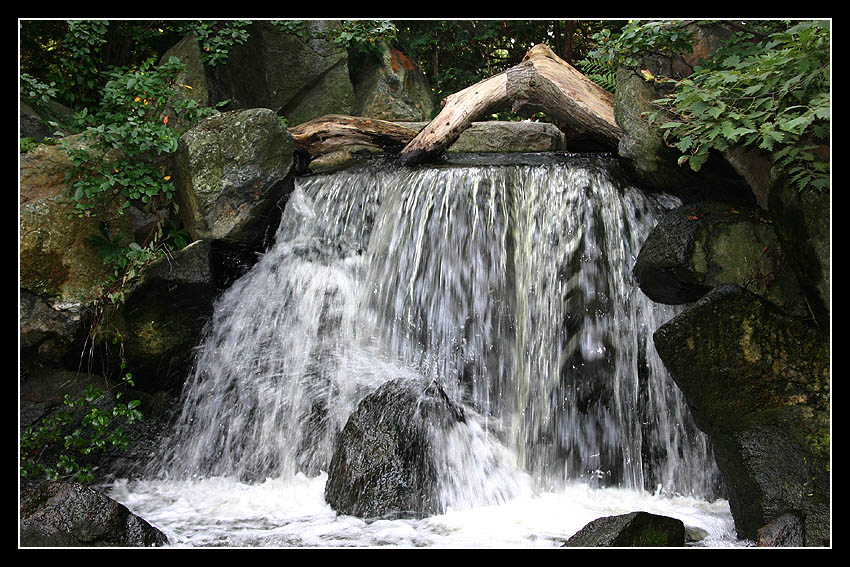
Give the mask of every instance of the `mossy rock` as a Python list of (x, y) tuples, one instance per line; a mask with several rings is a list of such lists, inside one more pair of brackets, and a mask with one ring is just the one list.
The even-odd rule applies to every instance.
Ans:
[(737, 284), (761, 295), (784, 309), (787, 313), (801, 316), (809, 314), (794, 273), (787, 261), (770, 216), (766, 211), (723, 203), (705, 202), (681, 206), (667, 213), (646, 239), (635, 263), (633, 272), (643, 292), (652, 300), (670, 305), (694, 302), (715, 287), (725, 284)]
[(682, 521), (674, 518), (649, 513), (641, 511), (623, 515), (603, 517), (591, 522), (574, 535), (565, 543), (564, 547), (683, 547), (685, 543), (685, 527)]
[(806, 546), (820, 546), (829, 541), (829, 463), (830, 359), (829, 336), (809, 321), (787, 316), (763, 298), (732, 284), (718, 287), (657, 330), (654, 336), (655, 347), (686, 399), (697, 426), (710, 437), (726, 488), (739, 537), (756, 540), (759, 529), (785, 512), (794, 511), (805, 521)]

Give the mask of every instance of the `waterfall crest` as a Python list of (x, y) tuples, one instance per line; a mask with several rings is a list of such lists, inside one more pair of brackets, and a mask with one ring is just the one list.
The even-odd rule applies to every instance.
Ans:
[[(174, 477), (234, 476), (251, 481), (327, 471), (336, 436), (362, 398), (390, 379), (413, 376), (438, 381), (447, 395), (470, 412), (469, 431), (447, 439), (443, 451), (449, 504), (467, 503), (470, 491), (500, 500), (515, 492), (516, 478), (493, 472), (508, 467), (532, 479), (535, 486), (551, 491), (572, 482), (711, 497), (718, 477), (707, 439), (694, 427), (682, 397), (653, 350), (652, 332), (676, 312), (643, 297), (630, 272), (643, 240), (664, 210), (678, 203), (668, 196), (650, 196), (615, 180), (604, 157), (531, 165), (434, 166), (409, 169), (375, 166), (299, 179), (287, 204), (274, 243), (254, 267), (218, 300), (209, 332), (200, 346), (195, 370), (185, 384), (183, 410), (167, 449), (149, 471)], [(510, 489), (486, 486), (488, 475)], [(488, 453), (479, 460), (470, 451)]]

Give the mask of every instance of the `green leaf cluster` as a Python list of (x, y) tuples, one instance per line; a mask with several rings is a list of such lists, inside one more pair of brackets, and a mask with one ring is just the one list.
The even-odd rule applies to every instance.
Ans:
[(766, 35), (758, 35), (744, 31), (736, 32), (712, 58), (683, 80), (657, 79), (674, 87), (669, 95), (655, 101), (661, 110), (647, 115), (651, 123), (658, 123), (668, 144), (682, 152), (679, 164), (688, 163), (692, 170), (699, 171), (713, 150), (722, 151), (734, 145), (761, 149), (771, 155), (775, 163), (787, 172), (798, 189), (829, 190), (829, 162), (816, 154), (817, 145), (828, 143), (830, 124), (830, 33), (828, 22), (806, 21), (787, 25)]
[(234, 45), (243, 44), (249, 39), (249, 33), (245, 28), (251, 24), (251, 20), (214, 21), (198, 20), (196, 21), (188, 21), (178, 28), (183, 34), (190, 33), (194, 34), (202, 51), (202, 61), (213, 67), (227, 62), (230, 53)]
[(56, 84), (54, 80), (47, 84), (26, 73), (20, 74), (21, 88), (21, 98), (29, 101), (38, 107), (45, 107), (53, 99), (57, 96)]
[(108, 22), (103, 20), (74, 20), (68, 22), (68, 32), (62, 42), (62, 49), (58, 63), (59, 68), (58, 79), (54, 82), (61, 86), (61, 90), (64, 95), (64, 101), (72, 107), (96, 103), (91, 94), (99, 84), (99, 74), (106, 70), (100, 57), (99, 50), (107, 41)]
[[(180, 95), (191, 86), (176, 83), (176, 78), (184, 66), (172, 56), (168, 61), (158, 65), (153, 58), (142, 62), (138, 67), (113, 69), (107, 72), (109, 79), (102, 90), (100, 105), (92, 112), (86, 107), (76, 115), (77, 125), (81, 127), (84, 144), (66, 143), (65, 149), (71, 158), (73, 166), (66, 174), (77, 214), (105, 219), (101, 211), (109, 209), (123, 211), (132, 203), (152, 210), (179, 209), (174, 199), (175, 186), (168, 171), (170, 154), (176, 151), (178, 139), (182, 131), (174, 124), (194, 124), (203, 117), (217, 112), (215, 108), (200, 107), (194, 99)], [(112, 272), (107, 284), (106, 298), (113, 302), (121, 302), (128, 283), (134, 280), (151, 261), (175, 245), (186, 245), (185, 231), (173, 227), (167, 235), (161, 222), (144, 242), (137, 242), (131, 237), (111, 236), (106, 223), (101, 221), (101, 234), (89, 237), (86, 241), (94, 246)]]
[(598, 85), (612, 93), (616, 92), (616, 72), (613, 67), (588, 56), (576, 62), (576, 67), (588, 78)]
[(195, 101), (182, 99), (176, 96), (184, 86), (174, 84), (175, 77), (184, 66), (173, 56), (168, 62), (157, 66), (152, 58), (144, 62), (137, 68), (112, 69), (108, 72), (109, 80), (103, 89), (101, 103), (93, 113), (86, 107), (75, 116), (78, 126), (83, 129), (83, 139), (87, 142), (83, 148), (66, 145), (66, 150), (72, 158), (73, 168), (66, 174), (66, 181), (70, 184), (77, 211), (83, 213), (115, 199), (123, 199), (121, 206), (126, 208), (132, 199), (147, 203), (158, 197), (163, 197), (165, 203), (170, 202), (175, 189), (168, 175), (164, 174), (155, 158), (175, 151), (180, 132), (167, 124), (169, 120), (193, 122), (215, 110), (199, 108)]
[[(93, 476), (91, 468), (79, 462), (86, 456), (112, 448), (127, 449), (130, 440), (123, 427), (141, 420), (145, 417), (139, 409), (140, 401), (118, 402), (123, 394), (119, 391), (115, 393), (116, 403), (110, 408), (103, 408), (104, 391), (89, 384), (76, 398), (67, 393), (62, 399), (62, 409), (51, 416), (43, 419), (37, 426), (28, 426), (21, 435), (20, 446), (20, 475), (25, 478), (38, 478), (43, 476), (50, 480), (61, 478), (72, 478), (82, 482), (92, 482)], [(127, 373), (122, 380), (125, 386), (134, 386), (131, 374)]]
[(635, 69), (643, 58), (654, 55), (669, 56), (690, 50), (694, 34), (685, 21), (651, 21), (631, 20), (616, 33), (609, 28), (602, 29), (593, 34), (592, 38), (596, 45), (590, 55), (596, 60), (611, 67), (622, 66)]

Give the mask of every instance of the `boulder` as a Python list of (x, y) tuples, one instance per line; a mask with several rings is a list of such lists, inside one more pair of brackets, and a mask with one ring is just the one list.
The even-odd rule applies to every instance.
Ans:
[(227, 240), (242, 244), (251, 243), (263, 238), (269, 214), (285, 194), (286, 186), (285, 179), (292, 167), (294, 147), (292, 137), (272, 110), (260, 108), (227, 112), (206, 118), (179, 138), (176, 160), (176, 197), (186, 229), (194, 240)]
[[(109, 273), (96, 249), (86, 243), (89, 236), (101, 236), (100, 224), (103, 220), (115, 231), (133, 232), (129, 217), (121, 214), (117, 206), (102, 212), (100, 219), (88, 216), (78, 216), (75, 212), (73, 199), (65, 183), (65, 176), (73, 164), (63, 146), (40, 145), (20, 156), (19, 233), (20, 288), (48, 299), (52, 306), (64, 309), (77, 309), (98, 297)], [(79, 144), (79, 138), (70, 138), (68, 143)]]
[(727, 492), (738, 536), (756, 541), (760, 529), (783, 514), (794, 513), (803, 520), (806, 547), (830, 545), (830, 354), (828, 334), (800, 318), (788, 317), (767, 300), (734, 284), (719, 286), (656, 331), (654, 337), (656, 349), (686, 399), (697, 426), (710, 437)]
[(683, 547), (685, 543), (685, 527), (682, 521), (674, 518), (639, 511), (623, 515), (603, 517), (589, 523), (567, 541), (563, 547)]
[(353, 114), (354, 90), (349, 75), (347, 50), (326, 37), (341, 27), (341, 22), (333, 20), (311, 20), (304, 22), (308, 29), (300, 36), (284, 32), (271, 21), (256, 21), (246, 27), (249, 37), (245, 43), (233, 46), (226, 64), (207, 68), (212, 104), (230, 100), (227, 109), (267, 108), (286, 119), (288, 125), (293, 126), (326, 114)]
[(769, 196), (769, 209), (774, 220), (777, 235), (790, 264), (794, 270), (803, 294), (819, 326), (824, 329), (830, 328), (830, 313), (831, 297), (830, 293), (831, 259), (830, 245), (831, 229), (831, 195), (829, 191), (806, 190), (800, 192), (784, 175), (773, 174)]
[(73, 123), (74, 110), (52, 100), (43, 105), (35, 106), (22, 98), (19, 105), (19, 116), (20, 138), (28, 137), (38, 141), (48, 138), (63, 137), (73, 132), (68, 126)]
[[(149, 265), (127, 293), (124, 303), (108, 310), (104, 317), (108, 324), (106, 329), (117, 331), (121, 336), (120, 354), (110, 354), (109, 344), (101, 344), (104, 350), (103, 360), (107, 360), (112, 372), (120, 372), (122, 363), (134, 376), (137, 387), (150, 392), (161, 390), (179, 390), (192, 365), (194, 350), (212, 313), (214, 299), (218, 291), (213, 275), (211, 245), (204, 241), (196, 241), (181, 250), (159, 258)], [(101, 337), (101, 343), (111, 343), (114, 335), (109, 331)]]
[(408, 517), (421, 518), (444, 512), (439, 489), (437, 465), (433, 445), (436, 432), (443, 431), (464, 419), (463, 411), (450, 401), (438, 384), (406, 379), (398, 379), (386, 383), (364, 398), (339, 435), (329, 468), (325, 494), (326, 500), (336, 512), (370, 519)]
[(165, 534), (138, 516), (130, 512), (126, 507), (91, 488), (77, 483), (59, 482), (45, 482), (37, 488), (22, 495), (20, 514), (20, 545), (24, 547), (140, 547), (161, 546), (167, 544), (167, 538)]
[(434, 108), (433, 95), (427, 78), (418, 65), (398, 50), (389, 46), (384, 42), (379, 42), (376, 54), (369, 53), (360, 55), (356, 61), (351, 61), (355, 97), (354, 102), (354, 115), (389, 121), (426, 121), (431, 119)]
[(703, 202), (680, 206), (666, 214), (646, 239), (635, 262), (633, 272), (643, 292), (654, 301), (667, 304), (680, 304), (693, 302), (718, 285), (733, 283), (743, 286), (774, 302), (791, 314), (802, 316), (809, 314), (793, 270), (789, 266), (770, 217), (766, 211), (716, 202)]
[(55, 309), (43, 298), (22, 288), (19, 295), (19, 335), (22, 358), (29, 359), (31, 355), (39, 360), (58, 362), (71, 346), (75, 337), (80, 321), (79, 313), (73, 311), (67, 312)]

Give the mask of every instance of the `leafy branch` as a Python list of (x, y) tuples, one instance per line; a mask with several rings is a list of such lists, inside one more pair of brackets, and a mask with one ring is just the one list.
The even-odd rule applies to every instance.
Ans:
[(828, 141), (830, 114), (829, 48), (829, 27), (821, 22), (812, 21), (797, 24), (760, 38), (749, 32), (736, 32), (705, 66), (697, 68), (691, 76), (678, 81), (647, 76), (649, 80), (674, 87), (669, 95), (654, 101), (660, 110), (646, 115), (651, 124), (664, 115), (664, 121), (659, 125), (666, 143), (682, 152), (679, 164), (688, 163), (692, 170), (699, 171), (712, 150), (724, 151), (734, 144), (761, 149), (770, 153), (775, 163), (787, 172), (798, 189), (829, 190), (829, 163), (816, 153), (817, 146)]

